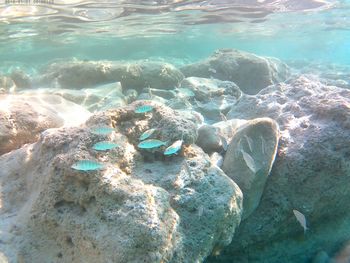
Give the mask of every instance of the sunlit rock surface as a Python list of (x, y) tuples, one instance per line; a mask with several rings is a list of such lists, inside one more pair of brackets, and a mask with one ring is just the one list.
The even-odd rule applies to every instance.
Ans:
[(49, 128), (65, 126), (74, 126), (82, 123), (90, 116), (89, 112), (79, 105), (66, 100), (59, 96), (55, 95), (5, 95), (0, 95), (0, 155), (22, 146), (23, 144), (35, 142), (38, 138), (41, 132)]
[[(48, 130), (42, 134), (39, 141), (0, 157), (0, 165), (7, 168), (0, 170), (1, 194), (1, 221), (2, 240), (0, 247), (4, 254), (13, 261), (36, 262), (177, 262), (201, 262), (217, 247), (222, 247), (230, 243), (236, 228), (240, 223), (242, 211), (242, 194), (237, 185), (216, 166), (211, 165), (209, 158), (199, 147), (190, 144), (196, 139), (196, 125), (189, 120), (183, 119), (170, 108), (154, 103), (154, 111), (142, 114), (134, 113), (135, 108), (152, 102), (141, 101), (127, 107), (96, 114), (80, 127), (53, 129)], [(137, 147), (139, 135), (153, 125), (159, 125), (158, 138), (174, 140), (183, 135), (185, 145), (182, 151), (176, 156), (164, 158), (159, 150), (140, 151)], [(71, 169), (72, 164), (81, 159), (97, 160), (105, 165), (105, 169), (99, 171), (81, 172)], [(118, 143), (119, 147), (107, 152), (99, 152), (92, 150), (91, 145), (103, 139), (109, 139)], [(106, 137), (92, 134), (89, 129), (98, 125), (106, 125), (115, 128), (115, 132)]]
[(118, 82), (98, 86), (94, 88), (73, 89), (53, 88), (28, 89), (17, 92), (20, 94), (25, 94), (33, 96), (40, 95), (48, 95), (53, 94), (58, 95), (67, 100), (75, 103), (80, 105), (86, 109), (91, 112), (100, 111), (127, 105), (126, 104), (132, 94), (123, 94), (121, 84)]

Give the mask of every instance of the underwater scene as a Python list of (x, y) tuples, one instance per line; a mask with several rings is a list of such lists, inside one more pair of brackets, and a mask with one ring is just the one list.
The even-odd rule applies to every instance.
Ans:
[(350, 0), (192, 0), (0, 0), (0, 263), (264, 263), (350, 263)]

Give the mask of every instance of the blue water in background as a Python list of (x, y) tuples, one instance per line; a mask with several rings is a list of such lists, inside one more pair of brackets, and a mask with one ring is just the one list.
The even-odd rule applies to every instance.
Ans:
[[(73, 58), (95, 60), (162, 59), (177, 65), (195, 61), (207, 57), (215, 50), (221, 48), (234, 48), (254, 53), (260, 55), (277, 57), (287, 62), (291, 60), (315, 61), (319, 63), (330, 63), (350, 65), (350, 1), (332, 1), (330, 7), (301, 10), (273, 11), (269, 10), (267, 15), (262, 11), (254, 11), (253, 5), (249, 5), (246, 9), (253, 9), (243, 14), (243, 18), (238, 15), (231, 20), (238, 20), (242, 22), (228, 22), (224, 19), (233, 17), (231, 13), (220, 13), (220, 4), (230, 10), (238, 6), (243, 6), (244, 1), (232, 1), (231, 5), (217, 0), (216, 7), (219, 12), (212, 12), (218, 17), (218, 21), (212, 20), (206, 22), (197, 18), (209, 15), (197, 10), (210, 1), (186, 1), (184, 10), (174, 12), (170, 11), (151, 14), (146, 14), (139, 12), (120, 19), (116, 18), (108, 19), (109, 12), (114, 9), (105, 7), (98, 9), (85, 8), (82, 1), (74, 7), (80, 11), (73, 14), (67, 13), (55, 16), (29, 16), (19, 19), (15, 13), (11, 15), (6, 9), (15, 5), (1, 3), (0, 8), (0, 33), (0, 60), (5, 67), (19, 63), (28, 64), (33, 67), (44, 64), (51, 60), (58, 58)], [(146, 4), (142, 0), (136, 7), (147, 7), (152, 6), (153, 10), (165, 5), (160, 3)], [(206, 10), (211, 15), (215, 1), (211, 1), (210, 6)], [(184, 12), (187, 20), (182, 21), (179, 17)], [(256, 13), (264, 18), (249, 18)], [(66, 4), (65, 11), (75, 9)], [(60, 4), (44, 5), (46, 7), (54, 7)], [(169, 10), (171, 10), (171, 1), (168, 1)], [(188, 4), (193, 10), (187, 11)], [(79, 19), (74, 18), (78, 12)], [(233, 2), (243, 2), (234, 5)], [(289, 7), (284, 3), (284, 8)], [(119, 5), (117, 10), (122, 9)], [(85, 13), (81, 10), (90, 11)]]

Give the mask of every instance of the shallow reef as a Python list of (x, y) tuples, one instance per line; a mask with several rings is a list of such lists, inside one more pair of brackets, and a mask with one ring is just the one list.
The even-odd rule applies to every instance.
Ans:
[[(346, 257), (350, 237), (349, 186), (350, 93), (346, 85), (333, 86), (338, 83), (329, 71), (319, 76), (311, 75), (309, 65), (295, 69), (296, 63), (288, 65), (274, 58), (263, 57), (237, 50), (222, 49), (217, 51), (207, 59), (179, 67), (160, 61), (96, 61), (64, 60), (50, 62), (33, 76), (21, 70), (0, 77), (0, 192), (0, 261), (9, 262), (170, 262), (174, 263), (195, 262), (279, 263), (284, 262), (339, 262)], [(305, 218), (307, 226), (306, 232), (294, 214), (293, 210), (299, 211)]]

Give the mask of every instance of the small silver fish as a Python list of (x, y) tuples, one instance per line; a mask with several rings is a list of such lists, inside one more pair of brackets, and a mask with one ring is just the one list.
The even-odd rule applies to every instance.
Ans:
[(143, 141), (138, 144), (138, 148), (143, 149), (148, 149), (157, 148), (167, 144), (167, 142), (162, 141), (155, 139), (148, 139)]
[(252, 149), (253, 141), (250, 137), (249, 137), (246, 135), (244, 135), (245, 138), (248, 144), (250, 151), (251, 152), (253, 152), (253, 147)]
[(135, 110), (134, 112), (137, 113), (146, 113), (152, 111), (154, 107), (151, 105), (140, 105), (142, 106), (138, 106)]
[(165, 152), (164, 150), (164, 155), (168, 155), (175, 154), (180, 150), (182, 146), (183, 140), (178, 140), (173, 143), (173, 144), (166, 148)]
[(304, 215), (300, 212), (297, 210), (293, 210), (293, 212), (298, 222), (300, 223), (304, 230), (304, 234), (307, 232), (305, 231), (309, 229), (308, 228), (306, 224), (306, 219)]
[(109, 141), (100, 141), (102, 142), (98, 142), (92, 146), (93, 149), (99, 151), (104, 151), (112, 149), (118, 147), (119, 145), (113, 142)]
[(142, 134), (139, 138), (140, 141), (144, 140), (150, 137), (156, 130), (157, 129), (150, 129), (148, 130), (143, 133)]
[(90, 130), (91, 133), (98, 135), (107, 135), (113, 132), (114, 130), (115, 129), (107, 126), (98, 126), (100, 127), (95, 127)]
[(221, 135), (219, 135), (220, 140), (221, 144), (222, 148), (223, 146), (224, 151), (227, 151), (228, 147), (228, 143), (226, 139), (226, 138)]
[(243, 158), (246, 164), (250, 170), (254, 173), (258, 172), (257, 171), (254, 159), (247, 153), (242, 149), (241, 148), (241, 152), (243, 156)]

